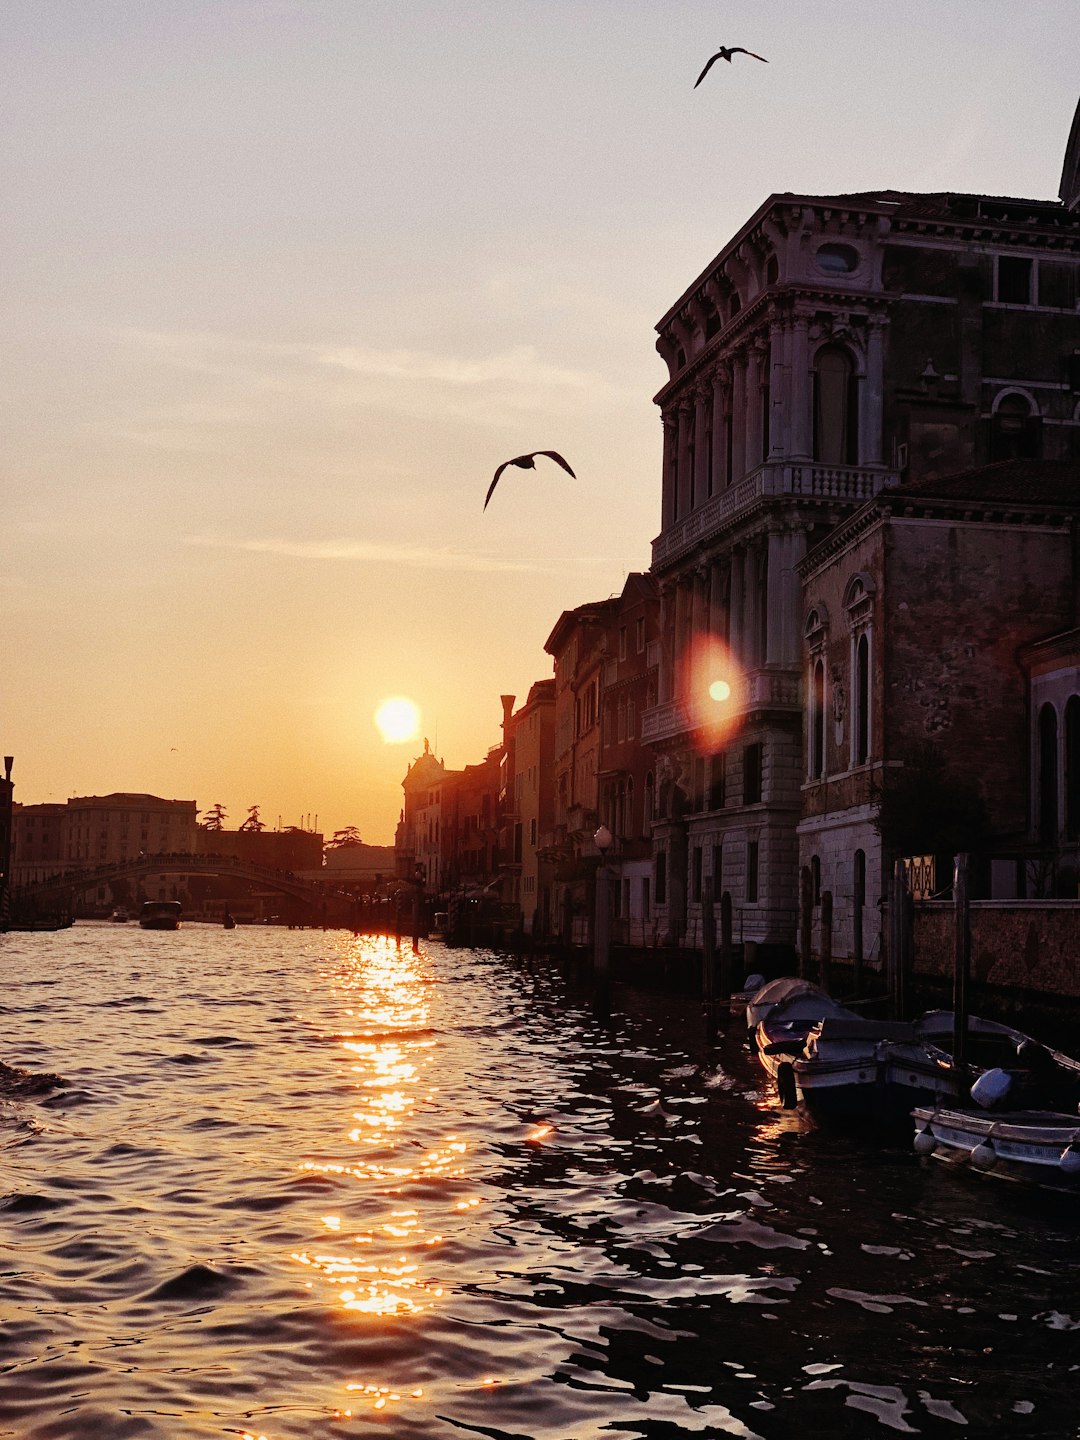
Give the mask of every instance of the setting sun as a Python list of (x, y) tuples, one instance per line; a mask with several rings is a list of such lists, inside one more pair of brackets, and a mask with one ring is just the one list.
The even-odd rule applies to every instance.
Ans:
[(413, 739), (418, 735), (420, 727), (420, 712), (418, 706), (411, 700), (405, 697), (390, 697), (380, 705), (374, 716), (375, 723), (385, 743), (402, 743)]

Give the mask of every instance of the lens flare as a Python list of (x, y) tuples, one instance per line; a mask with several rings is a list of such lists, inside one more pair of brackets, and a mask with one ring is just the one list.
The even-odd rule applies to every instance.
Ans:
[(711, 754), (723, 749), (734, 737), (740, 727), (746, 706), (746, 682), (741, 668), (726, 644), (715, 636), (699, 636), (692, 642), (684, 671), (688, 685), (686, 696), (690, 718), (695, 734), (695, 744), (700, 753)]
[(375, 712), (374, 721), (385, 743), (402, 743), (415, 739), (419, 732), (421, 717), (419, 707), (411, 700), (401, 695), (384, 700)]

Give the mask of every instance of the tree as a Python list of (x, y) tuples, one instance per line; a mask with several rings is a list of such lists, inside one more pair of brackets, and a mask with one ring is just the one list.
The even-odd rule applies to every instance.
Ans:
[(977, 852), (985, 846), (991, 828), (983, 797), (974, 783), (951, 773), (944, 754), (934, 745), (927, 743), (915, 746), (904, 759), (903, 766), (887, 770), (876, 794), (880, 810), (874, 823), (886, 850), (896, 857), (919, 855), (951, 856), (963, 852)]
[(357, 826), (347, 826), (334, 832), (332, 837), (325, 845), (325, 850), (335, 850), (345, 848), (356, 848), (363, 844)]
[(226, 811), (223, 805), (218, 802), (204, 813), (201, 828), (210, 831), (219, 832), (225, 830)]
[(248, 814), (246, 819), (239, 827), (240, 832), (257, 833), (265, 829), (265, 825), (261, 820), (259, 814), (259, 805), (253, 805), (248, 808)]

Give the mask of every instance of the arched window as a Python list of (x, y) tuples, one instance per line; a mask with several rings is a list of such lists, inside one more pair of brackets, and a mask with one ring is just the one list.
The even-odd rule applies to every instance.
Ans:
[(821, 865), (820, 858), (816, 855), (811, 858), (811, 874), (812, 902), (815, 907), (820, 906), (821, 892)]
[(1039, 712), (1038, 722), (1038, 835), (1042, 844), (1051, 844), (1056, 840), (1058, 831), (1057, 787), (1058, 777), (1057, 750), (1057, 714), (1052, 704), (1045, 704)]
[(824, 775), (824, 725), (825, 703), (825, 668), (822, 658), (814, 659), (811, 669), (808, 724), (809, 732), (808, 740), (809, 778), (818, 779)]
[(845, 349), (828, 344), (817, 352), (814, 369), (814, 458), (826, 464), (841, 465), (858, 463), (858, 378), (853, 360)]
[(650, 824), (655, 818), (655, 778), (653, 772), (649, 771), (646, 776), (644, 791), (644, 807), (643, 820), (646, 825)]
[(634, 784), (633, 777), (629, 776), (626, 781), (624, 803), (624, 836), (629, 838), (640, 832), (635, 829), (634, 816)]
[(1065, 812), (1066, 832), (1070, 840), (1080, 839), (1080, 695), (1071, 695), (1066, 705), (1064, 715)]
[(994, 406), (991, 434), (991, 457), (993, 461), (1021, 458), (1041, 458), (1041, 419), (1028, 397), (1014, 390), (1003, 395)]
[(869, 638), (864, 632), (858, 636), (855, 649), (855, 678), (854, 697), (855, 703), (854, 730), (855, 762), (860, 765), (866, 763), (869, 753), (869, 712), (870, 698), (869, 675)]

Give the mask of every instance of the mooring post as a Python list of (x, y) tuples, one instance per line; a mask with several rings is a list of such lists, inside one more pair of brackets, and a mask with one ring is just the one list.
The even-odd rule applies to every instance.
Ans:
[(711, 1042), (715, 1036), (717, 1027), (715, 990), (716, 974), (716, 935), (714, 901), (714, 878), (710, 874), (702, 880), (702, 990), (705, 1014), (707, 1039)]
[(953, 1044), (954, 1064), (958, 1067), (966, 1063), (968, 1028), (968, 991), (971, 939), (970, 931), (969, 854), (961, 853), (955, 856), (953, 891), (955, 928), (954, 933)]
[(833, 916), (833, 896), (831, 890), (823, 890), (821, 894), (820, 976), (820, 985), (827, 993), (831, 993), (831, 971)]
[(593, 974), (595, 1007), (600, 1016), (607, 1016), (610, 1006), (610, 875), (607, 867), (602, 858), (595, 875), (595, 906), (593, 944)]
[(721, 894), (720, 909), (720, 979), (719, 985), (720, 999), (727, 1013), (730, 1008), (730, 1001), (734, 980), (733, 912), (731, 894), (726, 890)]
[(812, 939), (812, 921), (813, 887), (811, 872), (809, 866), (803, 866), (800, 871), (799, 884), (800, 916), (800, 949), (798, 967), (799, 978), (808, 979), (809, 974)]

